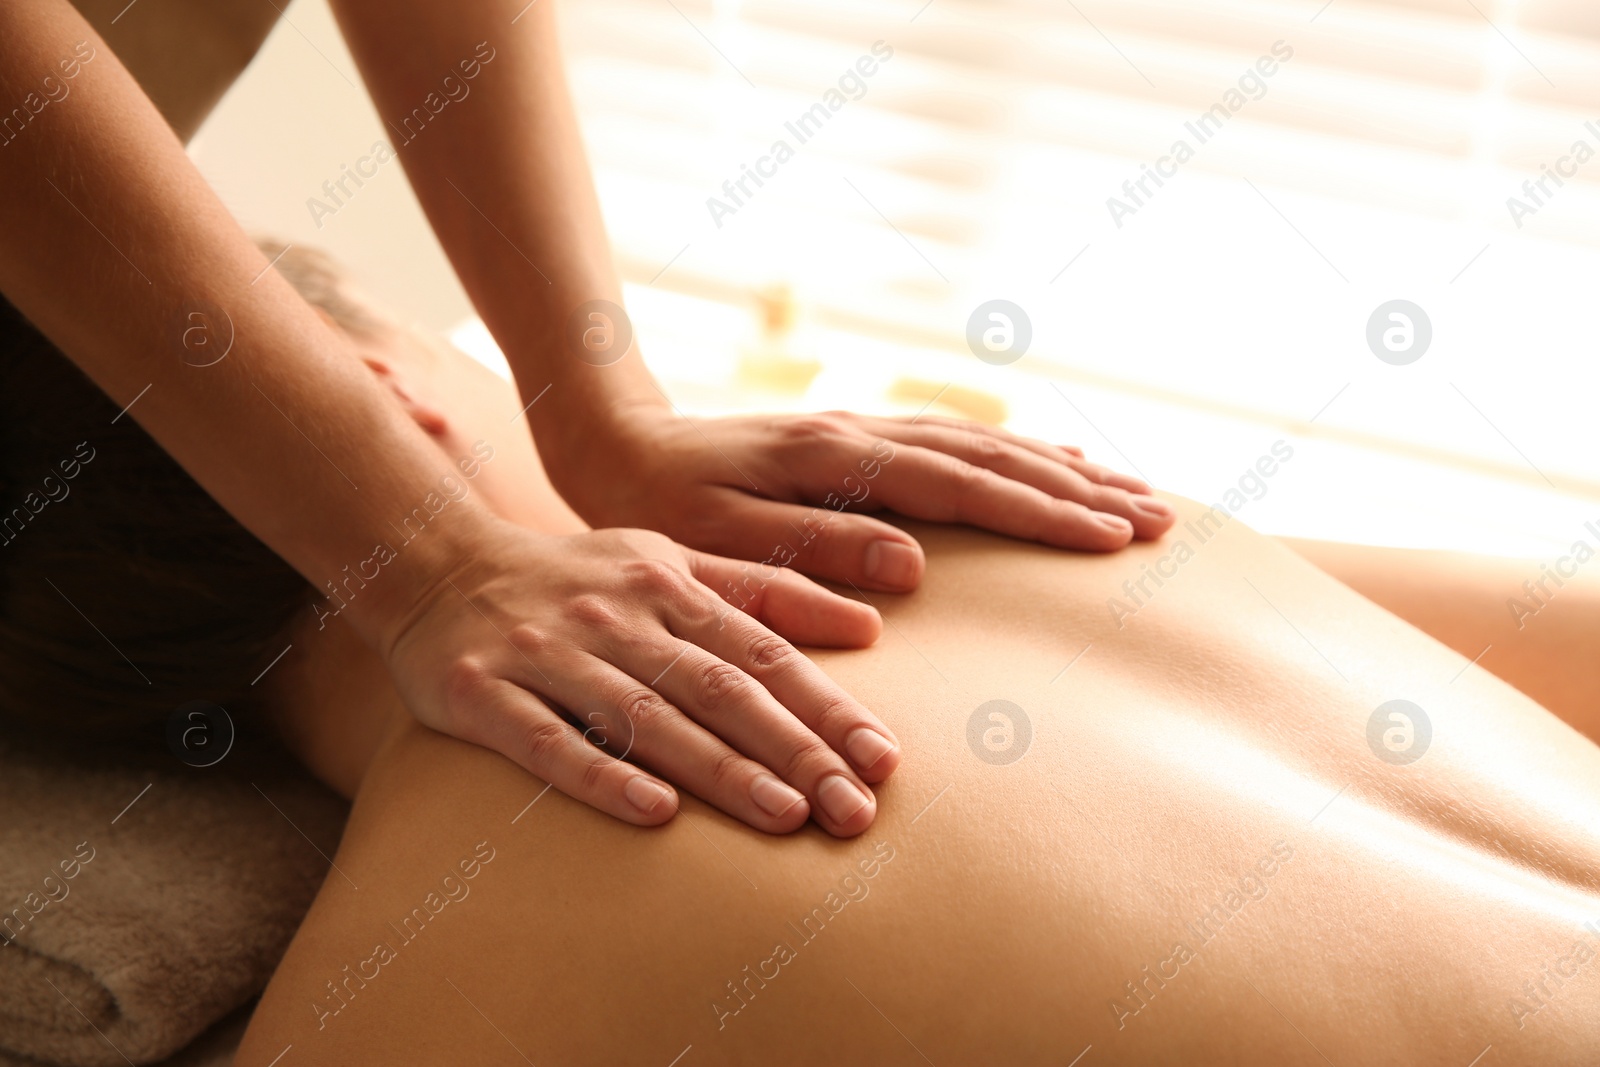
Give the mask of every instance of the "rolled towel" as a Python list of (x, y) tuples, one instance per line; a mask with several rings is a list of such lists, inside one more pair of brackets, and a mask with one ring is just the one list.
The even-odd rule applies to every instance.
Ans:
[(0, 1067), (101, 1067), (154, 1063), (176, 1052), (262, 990), (330, 867), (347, 810), (345, 803), (318, 783), (271, 765), (244, 766), (244, 759), (201, 770), (161, 759), (87, 769), (76, 761), (0, 744)]

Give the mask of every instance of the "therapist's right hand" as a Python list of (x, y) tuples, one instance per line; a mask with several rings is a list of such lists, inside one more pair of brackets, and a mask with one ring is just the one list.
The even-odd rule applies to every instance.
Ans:
[[(653, 532), (620, 528), (553, 537), (496, 519), (484, 524), (476, 549), (432, 586), (380, 649), (409, 709), (424, 725), (500, 752), (570, 796), (630, 823), (655, 826), (670, 819), (679, 807), (675, 785), (764, 832), (793, 832), (811, 818), (836, 837), (857, 835), (873, 822), (877, 803), (867, 783), (885, 780), (899, 762), (899, 746), (887, 727), (834, 683), (789, 642), (830, 647), (869, 646), (882, 630), (878, 612), (781, 568), (765, 568), (691, 550)], [(726, 601), (713, 590), (737, 590)]]

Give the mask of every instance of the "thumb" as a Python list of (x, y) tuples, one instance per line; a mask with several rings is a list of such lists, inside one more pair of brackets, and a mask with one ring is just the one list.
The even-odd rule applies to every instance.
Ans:
[(734, 608), (744, 612), (794, 644), (816, 647), (857, 648), (873, 644), (881, 633), (882, 621), (878, 611), (869, 605), (839, 595), (790, 570), (766, 564), (754, 564), (690, 550), (686, 553), (691, 573)]
[(767, 561), (817, 578), (852, 584), (866, 590), (902, 593), (919, 585), (926, 565), (921, 547), (911, 535), (881, 520), (849, 512), (777, 502), (730, 489), (717, 500), (716, 521), (700, 527), (693, 537), (677, 538), (697, 548), (731, 557)]

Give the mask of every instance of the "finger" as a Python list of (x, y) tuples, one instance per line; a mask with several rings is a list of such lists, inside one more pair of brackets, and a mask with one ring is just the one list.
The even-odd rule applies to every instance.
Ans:
[(857, 648), (870, 646), (881, 634), (882, 620), (875, 607), (837, 594), (787, 568), (749, 563), (691, 550), (687, 552), (688, 563), (694, 576), (729, 604), (792, 642), (815, 647)]
[[(824, 506), (808, 507), (762, 499), (734, 489), (722, 489), (717, 500), (717, 522), (695, 532), (696, 546), (723, 556), (764, 561), (753, 571), (769, 572), (772, 566), (784, 566), (817, 578), (852, 583), (873, 591), (904, 592), (917, 587), (926, 567), (921, 547), (910, 535), (881, 520)], [(726, 583), (714, 587), (719, 595), (726, 595)], [(863, 502), (873, 499), (870, 488)], [(743, 577), (735, 585), (743, 590)], [(793, 607), (785, 592), (784, 603)]]
[[(581, 669), (561, 670), (561, 677), (584, 677), (585, 682), (562, 700), (583, 726), (583, 736), (616, 759), (626, 758), (650, 767), (671, 782), (756, 829), (772, 833), (789, 833), (806, 823), (811, 811), (806, 796), (693, 720), (651, 686), (604, 661), (579, 653), (586, 662)], [(680, 668), (681, 649), (657, 673), (658, 679)], [(645, 660), (659, 660), (669, 646), (664, 632), (654, 656), (644, 655)]]
[(1038, 489), (1059, 499), (1075, 501), (1097, 512), (1118, 515), (1131, 522), (1135, 537), (1152, 539), (1164, 533), (1175, 522), (1175, 512), (1166, 502), (1095, 481), (1081, 473), (1079, 468), (1094, 466), (1074, 461), (1071, 465), (1046, 459), (1038, 453), (992, 435), (975, 433), (966, 427), (908, 426), (900, 428), (901, 442), (944, 453)]
[(878, 430), (893, 440), (900, 440), (899, 429), (908, 424), (926, 424), (993, 437), (1037, 454), (1044, 458), (1064, 463), (1092, 481), (1122, 489), (1135, 494), (1150, 495), (1153, 491), (1150, 485), (1142, 479), (1086, 460), (1084, 451), (1078, 446), (1053, 444), (1016, 434), (999, 427), (944, 417), (924, 416), (916, 419), (874, 420), (889, 425)]
[(1148, 496), (1153, 493), (1152, 487), (1143, 479), (1085, 460), (1080, 457), (1070, 462), (1073, 469), (1093, 481), (1125, 490), (1131, 493)]
[(458, 737), (498, 751), (564, 793), (599, 810), (635, 825), (649, 826), (664, 823), (676, 813), (679, 799), (669, 786), (637, 768), (600, 752), (538, 697), (507, 679), (497, 678), (477, 684), (467, 699), (473, 706), (473, 714), (457, 717), (465, 728)]
[[(804, 794), (816, 823), (836, 837), (851, 837), (867, 829), (877, 815), (877, 799), (843, 756), (803, 722), (796, 710), (786, 706), (749, 674), (755, 663), (734, 664), (679, 632), (674, 635), (686, 642), (651, 686), (728, 744), (773, 770), (782, 780)], [(738, 648), (742, 641), (723, 641), (714, 613), (677, 613), (675, 629), (698, 629), (702, 641)], [(725, 629), (753, 629), (765, 634), (768, 652), (781, 649), (803, 660), (793, 646), (739, 613), (732, 613)], [(863, 724), (873, 737), (850, 737), (857, 753), (867, 752), (861, 744), (878, 742), (872, 760), (879, 774), (894, 764), (877, 756), (888, 743), (883, 735)], [(621, 664), (637, 677), (638, 664)]]
[[(687, 613), (673, 621), (674, 633), (752, 678), (761, 690), (834, 753), (842, 754), (863, 781), (879, 782), (891, 775), (901, 760), (899, 744), (893, 733), (880, 719), (853, 698), (791, 644), (747, 617), (733, 612), (716, 619)], [(817, 801), (816, 791), (811, 779), (799, 780), (784, 772), (783, 777)], [(784, 771), (785, 765), (741, 744), (740, 748), (773, 768)], [(696, 659), (690, 661), (705, 671), (708, 662)]]
[(901, 446), (875, 483), (874, 496), (884, 505), (910, 517), (941, 522), (962, 522), (1014, 537), (1060, 547), (1110, 552), (1125, 546), (1133, 537), (1133, 525), (1124, 517), (1096, 511), (1076, 501), (1066, 500), (944, 452), (913, 446)]
[(876, 815), (876, 800), (871, 791), (847, 762), (743, 670), (689, 641), (674, 652), (665, 669), (655, 668), (671, 645), (662, 645), (642, 663), (621, 656), (618, 665), (636, 676), (654, 668), (657, 672), (651, 687), (711, 734), (766, 769), (807, 799), (810, 815), (826, 832), (843, 838), (865, 831)]
[[(923, 415), (909, 418), (878, 419), (873, 422), (888, 423), (892, 427), (902, 427), (908, 425), (929, 425), (948, 429), (961, 430), (993, 437), (1035, 452), (1045, 458), (1065, 462), (1084, 459), (1084, 452), (1079, 446), (1054, 444), (1016, 434), (1001, 427), (971, 421), (938, 416)], [(886, 435), (898, 440), (896, 433), (887, 431)]]

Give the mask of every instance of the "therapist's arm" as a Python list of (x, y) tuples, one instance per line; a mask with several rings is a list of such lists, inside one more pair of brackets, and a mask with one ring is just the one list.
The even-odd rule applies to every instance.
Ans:
[[(220, 503), (317, 586), (343, 577), (342, 568), (370, 556), (375, 536), (434, 487), (443, 466), (420, 431), (387, 399), (338, 332), (327, 326), (274, 270), (192, 165), (177, 138), (114, 54), (65, 0), (0, 5), (0, 114), (30, 113), (26, 124), (8, 123), (0, 150), (0, 289), (47, 336), (172, 454)], [(448, 555), (463, 523), (441, 523), (437, 543), (410, 550), (392, 581), (370, 583), (345, 616), (372, 625), (410, 603), (410, 581)]]
[[(383, 657), (409, 710), (429, 726), (496, 749), (573, 796), (628, 821), (650, 825), (672, 818), (677, 798), (660, 779), (600, 751), (556, 712), (594, 713), (593, 730), (749, 824), (771, 832), (796, 829), (821, 794), (861, 798), (849, 811), (816, 811), (817, 821), (836, 835), (859, 833), (874, 817), (869, 781), (888, 776), (896, 757), (854, 768), (840, 754), (855, 730), (888, 731), (762, 624), (809, 643), (865, 644), (878, 633), (875, 612), (785, 573), (742, 615), (710, 592), (734, 566), (641, 531), (550, 537), (507, 523), (457, 488), (465, 481), (324, 321), (276, 273), (224, 208), (138, 85), (66, 0), (0, 5), (0, 109), (15, 103), (27, 118), (0, 111), (0, 290), (235, 517), (329, 597), (319, 609), (354, 627)], [(399, 529), (419, 511), (429, 518), (420, 535)], [(118, 619), (89, 620), (114, 642)], [(71, 506), (94, 507), (92, 485)]]
[[(332, 0), (336, 15), (417, 195), (465, 287), (514, 371), (537, 443), (554, 485), (590, 524), (648, 526), (705, 551), (791, 564), (806, 573), (881, 590), (908, 591), (921, 577), (924, 559), (914, 537), (860, 512), (885, 508), (926, 520), (963, 522), (1055, 546), (1104, 551), (1165, 532), (1174, 516), (1142, 481), (1087, 462), (1079, 451), (932, 416), (915, 421), (829, 415), (688, 421), (678, 417), (652, 381), (638, 350), (583, 353), (574, 342), (586, 324), (605, 325), (582, 314), (593, 300), (621, 304), (621, 294), (564, 73), (557, 32), (556, 0)], [(876, 56), (892, 56), (892, 48), (880, 41)], [(699, 217), (683, 219), (685, 227), (709, 224)]]

